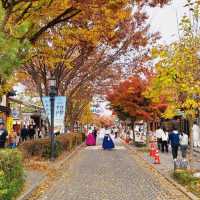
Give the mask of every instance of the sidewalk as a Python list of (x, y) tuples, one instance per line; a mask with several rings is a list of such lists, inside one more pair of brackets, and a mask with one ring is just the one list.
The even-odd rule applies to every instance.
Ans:
[[(171, 151), (168, 152), (170, 153), (163, 153), (159, 151), (160, 159), (161, 163), (160, 164), (152, 164), (155, 162), (153, 160), (149, 155), (149, 152), (142, 152), (140, 147), (136, 147), (132, 145), (128, 145), (130, 146), (136, 150), (143, 158), (146, 161), (150, 164), (151, 164), (155, 165), (153, 166), (163, 175), (171, 179), (171, 175), (174, 169), (174, 163), (172, 157)], [(198, 157), (194, 156), (193, 167), (193, 168), (200, 171), (200, 163), (199, 161), (200, 155), (199, 153)], [(181, 156), (181, 153), (179, 150), (178, 158), (182, 157)]]
[[(179, 184), (173, 179), (172, 175), (174, 168), (174, 163), (173, 163), (171, 151), (168, 152), (170, 153), (163, 153), (159, 152), (161, 163), (159, 164), (154, 164), (154, 162), (150, 157), (148, 152), (143, 151), (141, 147), (137, 147), (129, 144), (130, 145), (126, 144), (129, 148), (133, 150), (139, 157), (148, 163), (160, 174), (172, 184), (176, 188), (177, 188), (185, 194), (192, 200), (198, 200), (200, 199), (196, 196), (186, 188), (183, 186)], [(200, 171), (200, 162), (194, 159), (193, 166)], [(181, 154), (181, 153), (179, 150), (178, 158), (180, 158)], [(200, 154), (198, 154), (198, 157), (200, 157)]]
[(18, 197), (17, 200), (23, 200), (27, 199), (29, 195), (41, 182), (42, 181), (43, 181), (46, 175), (46, 174), (39, 171), (33, 170), (27, 170), (29, 171), (25, 171), (25, 185), (24, 190), (21, 196)]

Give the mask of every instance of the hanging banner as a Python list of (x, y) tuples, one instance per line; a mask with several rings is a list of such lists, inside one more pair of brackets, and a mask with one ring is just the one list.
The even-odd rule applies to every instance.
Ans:
[[(64, 131), (64, 122), (65, 118), (66, 104), (66, 97), (64, 96), (57, 96), (55, 97), (54, 108), (54, 130), (55, 132), (59, 132), (63, 133)], [(42, 99), (45, 111), (46, 114), (50, 123), (51, 123), (51, 108), (50, 97), (43, 97)]]
[(6, 128), (7, 130), (9, 135), (13, 133), (13, 118), (11, 117), (7, 117), (6, 124)]
[(55, 98), (54, 119), (54, 127), (55, 131), (62, 133), (64, 133), (65, 126), (64, 125), (65, 119), (66, 103), (66, 97), (62, 96), (58, 96)]
[(43, 106), (44, 106), (45, 113), (50, 123), (51, 119), (51, 108), (50, 97), (46, 96), (44, 97), (42, 97)]

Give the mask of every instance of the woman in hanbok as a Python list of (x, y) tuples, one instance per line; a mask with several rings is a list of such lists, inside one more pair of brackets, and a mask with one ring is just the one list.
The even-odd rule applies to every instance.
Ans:
[(109, 150), (114, 148), (115, 146), (113, 141), (110, 135), (111, 134), (106, 133), (104, 137), (102, 147), (104, 150), (108, 149)]
[(93, 133), (89, 133), (86, 139), (86, 145), (89, 146), (95, 146), (96, 145), (96, 141), (94, 136)]

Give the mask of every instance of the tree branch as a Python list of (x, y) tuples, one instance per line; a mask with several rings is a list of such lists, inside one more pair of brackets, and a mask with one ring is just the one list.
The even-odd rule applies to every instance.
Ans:
[[(49, 28), (51, 28), (60, 23), (64, 21), (64, 20), (66, 21), (73, 17), (79, 13), (81, 12), (81, 10), (71, 7), (67, 9), (62, 13), (58, 16), (43, 27), (36, 33), (30, 38), (30, 41), (33, 43), (35, 43), (40, 36)], [(65, 16), (68, 15), (70, 16)]]

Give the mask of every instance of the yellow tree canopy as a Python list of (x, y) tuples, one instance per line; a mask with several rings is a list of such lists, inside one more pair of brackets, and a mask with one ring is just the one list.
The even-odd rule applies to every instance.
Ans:
[(185, 110), (188, 114), (192, 114), (194, 110), (198, 107), (199, 102), (200, 90), (200, 81), (199, 77), (200, 71), (200, 64), (199, 59), (197, 53), (199, 51), (200, 47), (199, 39), (195, 38), (187, 38), (179, 42), (163, 48), (153, 50), (153, 57), (159, 60), (155, 67), (156, 72), (154, 76), (151, 81), (151, 84), (146, 93), (147, 95), (155, 101), (157, 101), (160, 96), (164, 97), (169, 104), (169, 106), (164, 116), (169, 118), (176, 114), (177, 109)]

